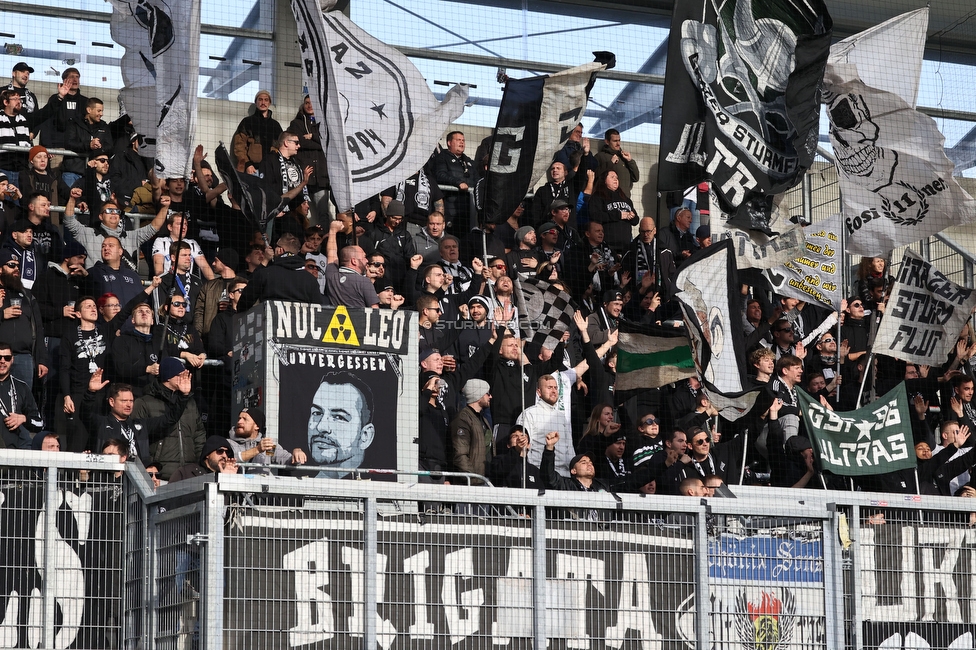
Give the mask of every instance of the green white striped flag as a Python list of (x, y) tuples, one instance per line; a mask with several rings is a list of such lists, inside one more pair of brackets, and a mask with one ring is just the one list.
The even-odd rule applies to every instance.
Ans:
[(683, 329), (679, 329), (648, 325), (642, 325), (620, 320), (616, 372), (615, 392), (645, 388), (656, 388), (697, 375), (689, 341)]

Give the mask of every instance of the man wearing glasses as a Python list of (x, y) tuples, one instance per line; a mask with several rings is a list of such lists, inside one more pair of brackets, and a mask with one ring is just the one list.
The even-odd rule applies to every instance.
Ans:
[(165, 195), (160, 198), (161, 208), (151, 223), (135, 230), (127, 230), (122, 224), (122, 213), (120, 207), (111, 200), (103, 204), (98, 214), (98, 223), (88, 227), (80, 223), (75, 215), (76, 195), (77, 191), (73, 190), (65, 208), (64, 219), (64, 226), (87, 250), (87, 263), (89, 268), (102, 258), (101, 251), (103, 240), (107, 237), (113, 237), (119, 241), (125, 254), (123, 262), (134, 271), (140, 245), (152, 239), (165, 222), (170, 204), (170, 197)]
[(12, 375), (14, 355), (9, 344), (0, 344), (0, 415), (3, 419), (4, 426), (0, 429), (0, 440), (5, 448), (31, 449), (31, 433), (37, 433), (43, 428), (43, 422), (28, 385)]
[(231, 460), (237, 462), (228, 439), (221, 436), (213, 435), (206, 440), (198, 463), (184, 465), (176, 470), (171, 476), (169, 482), (172, 483), (198, 476), (221, 473), (231, 465)]
[(777, 361), (784, 356), (790, 355), (794, 355), (802, 359), (806, 356), (806, 352), (803, 346), (802, 342), (795, 342), (795, 338), (793, 326), (788, 320), (780, 319), (775, 322), (771, 329), (772, 343), (767, 346), (773, 353)]
[(0, 340), (9, 345), (14, 356), (10, 372), (31, 389), (35, 377), (43, 378), (48, 372), (47, 352), (44, 343), (44, 333), (40, 307), (31, 292), (25, 289), (20, 277), (20, 264), (16, 253), (8, 249), (0, 249), (0, 282), (5, 293), (2, 304), (2, 320), (0, 320)]
[(381, 222), (378, 218), (369, 226), (362, 246), (378, 255), (382, 255), (386, 263), (385, 278), (397, 287), (403, 287), (408, 261), (417, 253), (413, 238), (408, 231), (404, 219), (404, 203), (394, 199), (389, 202), (385, 210), (385, 218)]

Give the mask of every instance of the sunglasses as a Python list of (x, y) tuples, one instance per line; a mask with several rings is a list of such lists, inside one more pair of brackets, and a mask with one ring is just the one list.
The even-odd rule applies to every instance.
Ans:
[(851, 308), (862, 307), (862, 303), (861, 303), (857, 302), (859, 303), (854, 303), (850, 304), (850, 306)]
[(435, 307), (433, 308), (427, 308), (427, 310), (433, 310), (437, 312), (438, 313), (442, 313), (443, 310), (439, 307)]
[(103, 215), (104, 214), (111, 214), (116, 215), (121, 213), (120, 209), (114, 208), (107, 208), (102, 210)]
[(230, 294), (233, 294), (242, 293), (243, 289), (244, 288), (237, 288), (229, 291)]
[(377, 268), (386, 266), (384, 262), (369, 262), (366, 264), (370, 267)]
[(825, 339), (822, 339), (821, 342), (824, 343), (830, 343), (835, 341), (835, 339), (829, 338)]
[(175, 301), (171, 303), (171, 306), (178, 308), (186, 308), (187, 304), (186, 302), (175, 302)]
[(781, 333), (788, 332), (792, 332), (792, 328), (783, 328), (775, 330), (775, 332)]
[(0, 355), (0, 361), (9, 362), (13, 360), (13, 356), (12, 354), (10, 355)]
[(217, 454), (219, 456), (228, 457), (228, 450), (224, 449), (225, 448), (216, 449), (213, 453)]
[(693, 440), (693, 444), (696, 445), (701, 445), (710, 444), (710, 440), (706, 439), (702, 439), (698, 440)]
[(318, 264), (309, 264), (304, 266), (305, 269), (311, 271), (316, 271), (316, 273), (319, 269), (317, 265)]
[(19, 268), (19, 263), (11, 261), (12, 262), (5, 263), (5, 266), (9, 268)]
[(659, 422), (657, 419), (649, 418), (644, 420), (643, 419), (642, 424), (645, 426), (649, 426), (657, 424), (659, 424)]
[(499, 270), (503, 270), (503, 271), (507, 269), (507, 267), (504, 263), (499, 265), (492, 265), (492, 268)]
[(110, 159), (106, 158), (97, 158), (93, 160), (96, 162), (103, 163), (108, 163)]

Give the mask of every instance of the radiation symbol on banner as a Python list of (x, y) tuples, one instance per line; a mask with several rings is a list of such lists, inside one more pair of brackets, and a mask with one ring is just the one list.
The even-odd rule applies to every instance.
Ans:
[(342, 306), (338, 306), (335, 311), (326, 330), (325, 337), (321, 340), (325, 343), (334, 343), (355, 346), (359, 346), (359, 340), (346, 307)]

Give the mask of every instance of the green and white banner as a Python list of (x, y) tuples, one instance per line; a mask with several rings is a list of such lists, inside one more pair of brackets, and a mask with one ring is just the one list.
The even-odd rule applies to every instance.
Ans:
[(896, 388), (869, 405), (850, 412), (833, 412), (803, 390), (797, 390), (804, 421), (815, 453), (823, 469), (842, 476), (862, 476), (881, 474), (916, 466), (908, 398), (904, 383), (900, 383)]

